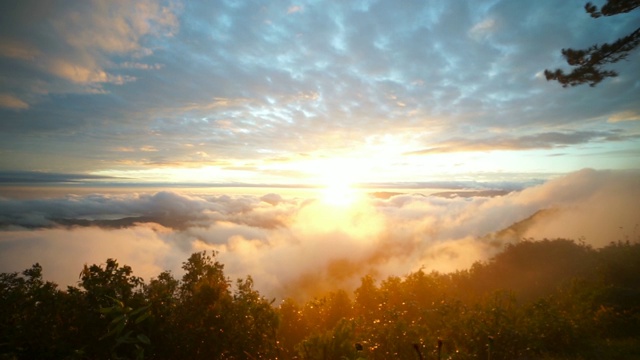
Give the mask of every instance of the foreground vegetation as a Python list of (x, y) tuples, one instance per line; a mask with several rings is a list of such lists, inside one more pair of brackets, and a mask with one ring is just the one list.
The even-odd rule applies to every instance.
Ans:
[(597, 250), (583, 244), (567, 240), (524, 241), (509, 247), (489, 261), (475, 264), (471, 269), (450, 274), (416, 272), (403, 277), (390, 277), (378, 283), (369, 275), (352, 294), (339, 290), (303, 303), (288, 299), (276, 305), (254, 290), (251, 277), (233, 283), (224, 274), (223, 267), (210, 252), (194, 253), (183, 265), (186, 274), (179, 280), (166, 271), (148, 283), (135, 276), (129, 266), (122, 266), (111, 258), (102, 265), (84, 266), (78, 286), (60, 290), (56, 284), (43, 280), (42, 268), (37, 264), (21, 273), (0, 274), (0, 359), (374, 359), (640, 359), (640, 243), (618, 242)]

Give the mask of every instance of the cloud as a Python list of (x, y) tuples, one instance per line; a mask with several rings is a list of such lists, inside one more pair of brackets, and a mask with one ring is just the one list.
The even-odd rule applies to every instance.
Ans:
[(581, 144), (592, 142), (617, 141), (621, 139), (615, 132), (591, 131), (573, 131), (571, 132), (548, 132), (531, 135), (525, 135), (517, 137), (506, 135), (501, 135), (476, 139), (453, 139), (440, 143), (436, 143), (430, 148), (405, 153), (405, 155), (420, 155), (438, 153), (463, 152), (472, 151), (513, 150), (547, 149), (558, 148), (562, 148), (570, 145)]
[(140, 148), (141, 151), (146, 152), (156, 152), (159, 150), (153, 146), (148, 145)]
[(296, 5), (291, 5), (287, 10), (287, 14), (290, 14), (300, 12), (303, 10), (302, 6)]
[(152, 70), (157, 70), (161, 69), (164, 65), (158, 63), (154, 64), (150, 64), (135, 62), (125, 62), (121, 64), (121, 67), (131, 69)]
[(36, 48), (27, 43), (21, 42), (14, 39), (6, 38), (0, 38), (0, 56), (14, 59), (23, 60), (32, 60), (37, 57), (40, 53)]
[[(108, 256), (132, 266), (137, 275), (154, 276), (166, 269), (181, 275), (180, 265), (193, 251), (216, 250), (228, 276), (234, 278), (252, 275), (260, 291), (269, 296), (307, 297), (335, 287), (354, 287), (365, 273), (379, 276), (402, 275), (420, 268), (445, 272), (468, 268), (476, 261), (485, 260), (500, 250), (503, 244), (526, 238), (564, 237), (583, 240), (596, 247), (629, 236), (637, 236), (640, 188), (640, 173), (584, 170), (537, 185), (496, 197), (473, 196), (448, 198), (406, 193), (383, 198), (365, 197), (352, 207), (336, 208), (314, 197), (294, 197), (271, 193), (261, 196), (231, 196), (168, 192), (113, 195), (101, 194), (30, 200), (0, 199), (0, 223), (5, 224), (0, 236), (0, 271), (19, 271), (38, 261), (45, 267), (45, 274), (62, 284), (73, 284), (83, 262), (102, 263)], [(128, 216), (138, 216), (118, 227), (107, 226), (97, 220), (122, 219)], [(93, 219), (70, 226), (61, 226), (55, 219)], [(18, 226), (30, 226), (31, 231)]]
[[(147, 46), (147, 38), (172, 36), (178, 31), (179, 25), (176, 15), (177, 7), (174, 3), (151, 0), (140, 1), (134, 4), (124, 1), (107, 1), (95, 0), (84, 2), (82, 6), (44, 3), (37, 0), (29, 0), (5, 5), (3, 20), (12, 31), (5, 33), (0, 43), (0, 55), (13, 61), (10, 67), (18, 70), (12, 77), (22, 78), (22, 83), (14, 85), (24, 92), (37, 83), (41, 90), (50, 93), (106, 93), (105, 84), (121, 85), (135, 80), (135, 76), (119, 72), (111, 57), (137, 60), (135, 69), (145, 69), (140, 59), (153, 53), (153, 49)], [(59, 79), (42, 77), (42, 71)], [(10, 68), (4, 65), (3, 72)]]
[(497, 24), (496, 19), (488, 18), (474, 25), (469, 31), (469, 35), (476, 40), (480, 40), (485, 37), (492, 33), (492, 32), (496, 30)]
[(171, 246), (162, 239), (169, 233), (160, 226), (149, 225), (113, 230), (108, 230), (93, 228), (54, 229), (27, 231), (5, 231), (0, 238), (0, 248), (2, 248), (4, 265), (2, 271), (9, 271), (9, 267), (20, 272), (19, 267), (28, 268), (37, 261), (45, 268), (45, 278), (64, 287), (76, 284), (83, 264), (103, 264), (108, 257), (117, 259), (121, 265), (133, 265), (135, 274), (149, 279), (156, 276), (165, 269), (176, 269), (187, 253), (175, 254), (180, 248)]
[(30, 171), (0, 171), (0, 183), (12, 183), (16, 184), (35, 183), (75, 183), (94, 180), (115, 180), (116, 178), (108, 176), (83, 174), (57, 173)]
[(638, 216), (640, 209), (640, 203), (632, 200), (640, 195), (640, 177), (637, 172), (624, 172), (620, 173), (603, 171), (584, 170), (560, 179), (554, 180), (553, 186), (534, 188), (523, 191), (523, 197), (535, 199), (554, 199), (555, 203), (553, 207), (547, 205), (555, 211), (536, 218), (522, 237), (539, 238), (545, 238), (560, 237), (572, 239), (583, 239), (589, 244), (599, 247), (615, 241), (630, 239), (634, 241), (640, 240), (640, 220)]
[(636, 121), (640, 120), (640, 112), (636, 111), (624, 111), (611, 115), (608, 120), (608, 121), (614, 123), (624, 121)]
[[(594, 89), (563, 89), (534, 76), (546, 67), (561, 66), (561, 48), (614, 36), (632, 25), (626, 22), (613, 26), (606, 19), (592, 20), (580, 6), (549, 1), (516, 6), (504, 1), (452, 2), (435, 5), (422, 2), (292, 3), (259, 3), (146, 1), (134, 3), (89, 1), (74, 7), (32, 0), (1, 9), (2, 21), (8, 30), (1, 43), (0, 71), (7, 93), (30, 105), (28, 109), (4, 112), (0, 124), (0, 142), (3, 149), (11, 149), (11, 158), (4, 157), (2, 167), (39, 168), (57, 172), (120, 169), (143, 169), (159, 164), (194, 166), (205, 153), (214, 161), (258, 163), (271, 157), (291, 158), (303, 154), (310, 157), (366, 153), (378, 139), (396, 138), (397, 144), (387, 144), (390, 155), (427, 149), (439, 145), (444, 153), (453, 151), (444, 140), (463, 147), (462, 139), (476, 139), (469, 149), (497, 146), (512, 150), (524, 141), (531, 149), (555, 145), (541, 137), (554, 133), (564, 134), (558, 145), (570, 147), (593, 143), (598, 139), (585, 137), (582, 143), (570, 141), (576, 134), (612, 130), (628, 131), (630, 122), (609, 122), (604, 130), (593, 126), (620, 112), (637, 112), (637, 89), (634, 78), (639, 61), (617, 63), (621, 76)], [(162, 150), (154, 153), (135, 152), (125, 159), (117, 152), (106, 150), (121, 147), (139, 149), (145, 145)], [(511, 133), (510, 137), (478, 139), (478, 134)], [(73, 161), (51, 161), (55, 157), (74, 156)], [(33, 140), (45, 135), (46, 141)]]
[(29, 104), (15, 96), (10, 94), (0, 94), (0, 107), (15, 110), (24, 110), (29, 108)]

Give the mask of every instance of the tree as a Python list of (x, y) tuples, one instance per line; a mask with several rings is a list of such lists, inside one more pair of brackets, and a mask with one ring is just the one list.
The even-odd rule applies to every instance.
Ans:
[(143, 284), (143, 279), (132, 275), (133, 272), (131, 267), (127, 265), (121, 267), (115, 259), (107, 259), (104, 269), (101, 265), (84, 266), (80, 274), (80, 287), (85, 290), (86, 297), (92, 306), (97, 306), (96, 310), (101, 306), (110, 306), (113, 297), (127, 303), (137, 296), (139, 299)]
[(298, 346), (300, 357), (304, 359), (316, 360), (333, 359), (356, 359), (359, 349), (355, 347), (356, 342), (355, 335), (355, 326), (354, 321), (342, 318), (331, 330), (316, 332), (301, 342)]
[(224, 359), (246, 360), (269, 359), (416, 359), (416, 351), (426, 359), (476, 359), (489, 357), (493, 360), (521, 358), (574, 359), (637, 359), (640, 351), (640, 238), (636, 242), (617, 242), (600, 249), (566, 240), (523, 241), (508, 246), (493, 258), (453, 275), (420, 270), (403, 277), (391, 276), (377, 284), (372, 276), (364, 276), (352, 299), (346, 291), (338, 290), (299, 305), (288, 298), (277, 308), (254, 288), (251, 276), (238, 280), (233, 289), (214, 253), (195, 253), (184, 264), (185, 275), (179, 281), (166, 270), (146, 285), (130, 269), (109, 258), (106, 264), (84, 267), (78, 287), (68, 287), (66, 291), (58, 290), (56, 284), (44, 280), (39, 263), (20, 273), (0, 273), (0, 359)]
[(297, 352), (295, 349), (296, 345), (300, 343), (310, 334), (308, 320), (305, 316), (300, 305), (291, 298), (285, 298), (277, 309), (279, 317), (278, 336), (278, 342), (281, 347), (281, 354), (284, 359), (289, 359), (294, 357)]
[(229, 281), (224, 274), (224, 265), (215, 260), (217, 252), (213, 251), (211, 255), (204, 251), (192, 254), (182, 267), (185, 271), (178, 290), (180, 297), (180, 303), (176, 313), (176, 325), (181, 331), (176, 334), (176, 347), (173, 354), (167, 358), (211, 359), (220, 359), (225, 357), (228, 350), (230, 331), (233, 325), (231, 318), (233, 302)]
[(176, 324), (176, 314), (179, 304), (178, 290), (180, 285), (180, 281), (174, 278), (172, 274), (168, 271), (164, 271), (156, 278), (151, 280), (145, 287), (145, 296), (150, 306), (151, 316), (149, 320), (150, 324), (148, 337), (152, 340), (151, 347), (145, 352), (145, 356), (152, 358), (161, 358), (170, 354), (173, 355), (172, 351), (179, 347), (178, 336), (175, 334), (181, 330)]
[(24, 359), (28, 358), (49, 359), (62, 358), (70, 354), (65, 348), (66, 339), (63, 332), (64, 320), (61, 314), (61, 304), (62, 298), (56, 284), (43, 280), (42, 268), (37, 262), (29, 269), (23, 271), (21, 276), (17, 273), (0, 274), (0, 359)]
[[(614, 77), (618, 75), (616, 71), (603, 69), (605, 65), (615, 63), (626, 58), (640, 43), (640, 27), (636, 30), (612, 43), (596, 44), (586, 49), (575, 50), (570, 48), (562, 49), (562, 53), (568, 64), (575, 67), (570, 73), (566, 74), (560, 68), (553, 71), (547, 69), (544, 73), (547, 80), (557, 80), (563, 87), (580, 85), (586, 83), (593, 87), (608, 77)], [(640, 0), (607, 0), (607, 3), (600, 9), (589, 1), (585, 6), (586, 12), (590, 14), (592, 18), (598, 18), (604, 16), (611, 16), (624, 13), (628, 13), (640, 7)]]
[(233, 296), (232, 314), (226, 314), (231, 317), (233, 326), (228, 329), (230, 354), (232, 358), (241, 359), (245, 358), (252, 359), (277, 358), (278, 346), (276, 335), (278, 324), (278, 314), (272, 306), (273, 301), (269, 301), (260, 295), (258, 291), (253, 288), (253, 280), (249, 275), (245, 280), (237, 279), (237, 288)]
[(69, 306), (66, 315), (71, 322), (74, 333), (74, 344), (85, 357), (96, 359), (107, 359), (112, 358), (113, 340), (104, 336), (110, 331), (109, 327), (112, 320), (106, 316), (100, 309), (112, 307), (115, 299), (135, 309), (144, 306), (146, 302), (143, 291), (144, 282), (142, 278), (134, 276), (132, 268), (128, 265), (120, 266), (117, 260), (109, 258), (104, 265), (84, 266), (80, 274), (79, 288), (69, 287), (67, 291), (67, 302)]

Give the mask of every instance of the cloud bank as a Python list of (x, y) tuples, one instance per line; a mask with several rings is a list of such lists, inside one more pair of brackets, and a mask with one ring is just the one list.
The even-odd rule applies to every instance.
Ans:
[(116, 258), (120, 263), (132, 266), (136, 275), (149, 279), (166, 269), (181, 276), (181, 264), (192, 252), (215, 249), (230, 279), (251, 275), (260, 291), (268, 296), (308, 297), (328, 289), (356, 286), (363, 275), (370, 274), (380, 277), (403, 275), (420, 268), (445, 272), (463, 269), (498, 252), (503, 244), (526, 238), (562, 238), (581, 239), (597, 247), (628, 237), (637, 238), (640, 219), (640, 173), (583, 170), (526, 189), (492, 197), (474, 196), (426, 196), (419, 194), (399, 194), (385, 198), (364, 196), (350, 207), (336, 207), (317, 198), (287, 197), (274, 193), (258, 196), (226, 196), (164, 191), (155, 193), (99, 194), (43, 199), (0, 199), (0, 272), (20, 271), (37, 262), (44, 266), (46, 278), (62, 285), (74, 285), (83, 264), (102, 263), (108, 258)]

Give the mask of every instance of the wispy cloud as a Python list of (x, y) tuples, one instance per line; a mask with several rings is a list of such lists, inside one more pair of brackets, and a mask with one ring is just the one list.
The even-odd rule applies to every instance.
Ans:
[(28, 109), (29, 105), (24, 101), (15, 96), (8, 94), (0, 94), (0, 107), (10, 109), (17, 110), (21, 110)]
[(77, 183), (95, 180), (114, 180), (114, 177), (98, 175), (84, 174), (60, 173), (29, 171), (0, 171), (0, 183), (26, 184), (35, 183), (49, 184), (60, 183)]
[(640, 120), (640, 112), (636, 111), (624, 111), (611, 115), (608, 120), (608, 121), (613, 123), (617, 122), (626, 121), (636, 121)]
[(611, 132), (583, 131), (575, 131), (573, 132), (551, 132), (528, 135), (517, 137), (512, 137), (507, 134), (484, 138), (476, 139), (455, 139), (435, 144), (430, 148), (406, 153), (406, 155), (421, 155), (437, 153), (458, 152), (488, 151), (497, 150), (521, 150), (562, 148), (571, 145), (595, 142), (620, 141), (618, 134)]
[(287, 10), (287, 14), (291, 14), (299, 12), (300, 12), (304, 9), (301, 6), (297, 5), (291, 5)]

